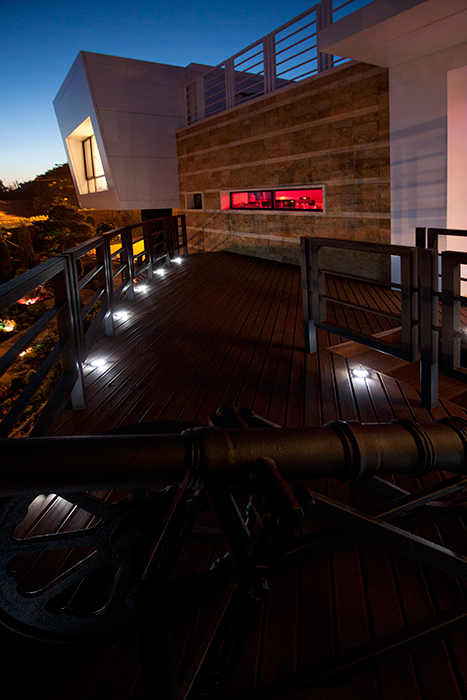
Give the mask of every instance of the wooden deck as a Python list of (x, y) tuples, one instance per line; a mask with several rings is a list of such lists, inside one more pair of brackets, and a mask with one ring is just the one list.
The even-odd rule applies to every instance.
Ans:
[[(433, 412), (421, 408), (417, 386), (399, 381), (389, 359), (366, 380), (353, 378), (349, 370), (360, 363), (359, 353), (342, 346), (343, 339), (318, 330), (319, 348), (315, 355), (304, 354), (299, 268), (224, 252), (190, 256), (158, 279), (127, 308), (130, 318), (118, 322), (115, 337), (100, 339), (90, 359), (107, 359), (106, 368), (86, 368), (86, 410), (77, 412), (65, 409), (55, 429), (55, 435), (82, 435), (99, 433), (119, 426), (163, 420), (194, 421), (203, 424), (219, 405), (245, 406), (277, 424), (288, 427), (319, 426), (332, 420), (386, 422), (399, 418), (426, 422), (450, 415), (467, 416), (463, 407), (442, 399)], [(269, 600), (249, 637), (224, 697), (236, 698), (259, 686), (355, 647), (466, 601), (466, 584), (375, 546), (368, 545), (320, 558), (278, 574), (271, 589)], [(3, 630), (3, 700), (20, 700), (33, 694), (41, 700), (140, 700), (138, 651), (135, 638), (80, 647), (57, 645), (28, 640)], [(467, 629), (343, 682), (338, 687), (307, 690), (292, 697), (312, 699), (459, 700), (467, 698)], [(365, 511), (378, 504), (377, 497), (361, 487), (328, 480), (311, 484), (315, 490)], [(438, 525), (426, 526), (421, 534), (467, 555), (464, 524), (457, 518)], [(362, 295), (378, 308), (397, 303), (397, 296), (363, 285), (340, 287), (336, 280), (336, 293)], [(373, 333), (388, 331), (392, 325), (377, 315), (346, 313), (347, 323)], [(182, 666), (186, 666), (204, 628), (191, 620), (191, 627), (183, 632)], [(437, 473), (418, 481), (401, 476), (396, 483), (409, 491), (438, 482), (445, 477)], [(22, 673), (11, 671), (14, 659), (21, 659)], [(216, 553), (204, 550), (201, 556), (208, 560)]]

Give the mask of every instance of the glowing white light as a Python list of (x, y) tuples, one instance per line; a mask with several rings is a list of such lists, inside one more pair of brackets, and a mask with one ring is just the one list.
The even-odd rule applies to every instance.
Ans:
[(125, 311), (120, 311), (113, 314), (113, 318), (116, 320), (127, 320), (129, 317), (129, 313)]
[(173, 259), (173, 263), (174, 262), (178, 264), (181, 264), (183, 260), (181, 257), (177, 257)]
[(359, 378), (367, 378), (370, 376), (370, 372), (367, 370), (363, 368), (357, 368), (352, 370), (352, 376)]
[(160, 268), (155, 271), (159, 276), (164, 276), (166, 274), (166, 270), (162, 268)]
[(143, 284), (144, 285), (138, 285), (136, 288), (136, 290), (140, 292), (145, 293), (148, 291), (147, 285)]
[(108, 362), (104, 359), (100, 358), (94, 360), (90, 363), (92, 367), (102, 367), (106, 365), (107, 363)]

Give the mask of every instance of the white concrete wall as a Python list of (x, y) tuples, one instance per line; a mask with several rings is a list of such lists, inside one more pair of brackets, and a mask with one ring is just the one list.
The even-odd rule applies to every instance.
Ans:
[[(391, 143), (391, 195), (392, 241), (396, 244), (413, 245), (415, 226), (446, 227), (456, 222), (456, 228), (467, 228), (467, 217), (462, 225), (464, 213), (458, 209), (456, 215), (448, 211), (448, 168), (454, 169), (454, 160), (448, 158), (448, 122), (450, 128), (457, 124), (455, 132), (450, 134), (451, 154), (457, 149), (466, 148), (464, 136), (467, 132), (460, 122), (459, 117), (453, 118), (453, 100), (456, 93), (453, 89), (451, 71), (461, 69), (467, 65), (467, 43), (416, 59), (390, 68), (390, 121)], [(451, 175), (449, 205), (453, 203), (454, 191), (467, 186), (467, 177), (461, 185), (453, 170)], [(467, 169), (462, 167), (462, 177), (467, 176)], [(454, 189), (452, 177), (456, 182)], [(448, 81), (451, 87), (448, 92)]]
[[(106, 154), (97, 116), (86, 72), (82, 54), (79, 54), (60, 89), (54, 101), (54, 106), (60, 130), (67, 154), (77, 195), (81, 206), (86, 208), (119, 209), (117, 193), (115, 180)], [(76, 175), (80, 164), (73, 164), (73, 158), (67, 147), (66, 140), (73, 131), (88, 118), (90, 117), (106, 175), (108, 190), (100, 193), (83, 195), (79, 194), (79, 189)]]
[(91, 194), (79, 194), (80, 205), (88, 208), (145, 209), (170, 208), (179, 206), (178, 166), (175, 131), (184, 124), (183, 84), (194, 73), (204, 72), (208, 67), (191, 65), (186, 68), (85, 52), (81, 52), (53, 103), (64, 141), (89, 115), (92, 121), (108, 185), (108, 191)]

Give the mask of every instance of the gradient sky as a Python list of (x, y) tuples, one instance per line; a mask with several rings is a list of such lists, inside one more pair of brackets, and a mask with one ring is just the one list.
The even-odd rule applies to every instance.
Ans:
[(75, 58), (80, 50), (183, 66), (193, 62), (216, 65), (312, 6), (309, 0), (237, 0), (233, 3), (225, 0), (151, 0), (13, 0), (0, 0), (1, 16), (0, 58), (2, 69), (0, 75), (0, 179), (7, 185), (32, 179), (55, 165), (67, 162), (52, 103)]

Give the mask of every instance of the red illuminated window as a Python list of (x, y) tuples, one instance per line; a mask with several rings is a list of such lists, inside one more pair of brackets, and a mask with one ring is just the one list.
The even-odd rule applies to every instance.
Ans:
[(317, 189), (283, 190), (274, 191), (274, 209), (297, 210), (306, 210), (323, 211), (323, 189)]
[(246, 192), (231, 193), (231, 199), (230, 203), (232, 209), (272, 209), (272, 192), (268, 191), (248, 191)]
[(267, 209), (296, 210), (305, 210), (323, 212), (323, 188), (318, 188), (308, 189), (305, 188), (301, 189), (293, 189), (258, 191), (249, 191), (230, 193), (230, 208), (227, 201), (223, 204), (223, 209)]

